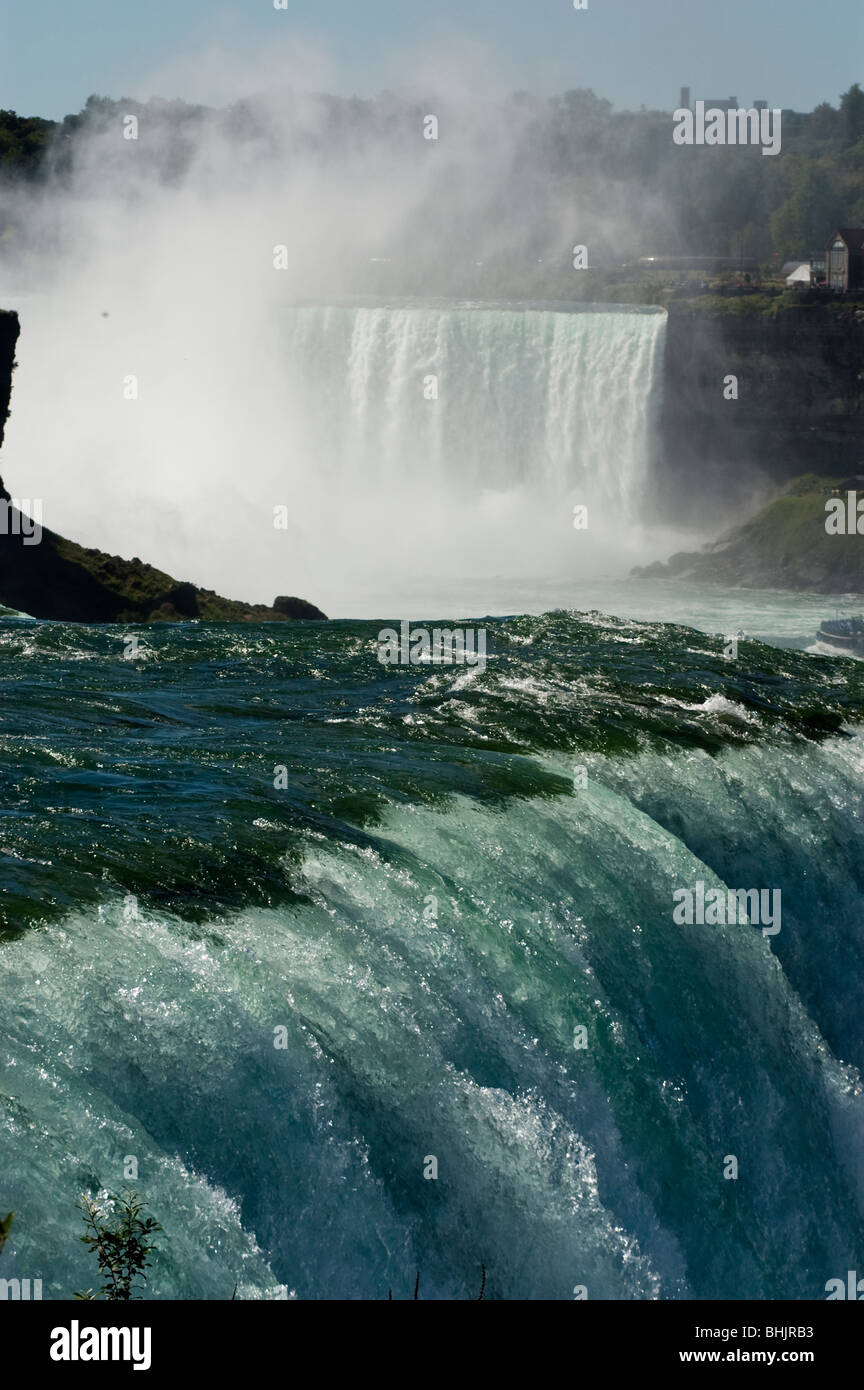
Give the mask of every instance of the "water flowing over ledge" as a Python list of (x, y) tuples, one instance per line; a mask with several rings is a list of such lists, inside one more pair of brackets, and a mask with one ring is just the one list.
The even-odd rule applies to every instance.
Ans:
[[(304, 594), (328, 614), (373, 616), (376, 608), (362, 599), (422, 579), (431, 608), (443, 577), (597, 574), (656, 557), (659, 541), (640, 543), (640, 518), (652, 490), (666, 317), (660, 310), (460, 305), (302, 306), (270, 303), (254, 323), (218, 324), (225, 351), (213, 356), (214, 325), (191, 320), (185, 303), (171, 303), (172, 333), (149, 321), (135, 348), (141, 399), (127, 402), (116, 387), (117, 354), (131, 328), (65, 303), (63, 286), (27, 305), (3, 473), (12, 495), (44, 498), (45, 526), (86, 545), (146, 562), (197, 586), (269, 604), (274, 594)], [(76, 353), (57, 326), (71, 315), (76, 325)], [(573, 507), (588, 506), (589, 529), (575, 532)], [(53, 412), (44, 410), (45, 380), (57, 381)], [(285, 526), (274, 527), (275, 508), (284, 512)], [(243, 360), (234, 347), (242, 330)]]
[[(464, 1298), (487, 1265), (487, 1299), (568, 1298), (579, 1284), (594, 1298), (821, 1298), (826, 1280), (851, 1267), (862, 1240), (861, 919), (862, 667), (742, 641), (737, 664), (724, 661), (722, 640), (682, 627), (556, 613), (488, 623), (490, 659), (484, 671), (379, 666), (376, 623), (329, 623), (310, 629), (197, 624), (142, 628), (139, 659), (124, 662), (111, 629), (3, 620), (3, 911), (18, 929), (0, 941), (0, 1164), (8, 1206), (20, 1214), (4, 1273), (44, 1279), (47, 1298), (90, 1283), (73, 1204), (79, 1192), (119, 1185), (126, 1155), (136, 1155), (147, 1203), (166, 1229), (149, 1286), (154, 1297), (253, 1298), (383, 1298), (422, 1271), (425, 1298)], [(782, 889), (783, 932), (769, 943), (752, 925), (676, 926), (672, 890), (693, 883)], [(723, 1182), (724, 1155), (737, 1155), (743, 1181)], [(574, 1050), (574, 1026), (586, 1027), (591, 1046)], [(427, 1156), (437, 1157), (439, 1180), (423, 1180)]]

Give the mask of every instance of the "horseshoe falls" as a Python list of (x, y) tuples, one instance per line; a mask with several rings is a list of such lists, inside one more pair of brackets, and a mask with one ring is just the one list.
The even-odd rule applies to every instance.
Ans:
[[(666, 317), (664, 311), (598, 309), (580, 311), (447, 306), (435, 308), (334, 307), (296, 309), (283, 333), (285, 371), (304, 404), (303, 418), (340, 486), (352, 477), (374, 487), (425, 489), (452, 505), (459, 498), (518, 489), (547, 498), (567, 497), (575, 487), (586, 488), (598, 502), (616, 506), (625, 521), (633, 520), (644, 501), (652, 415)], [(337, 409), (337, 389), (344, 384), (344, 402)]]
[[(60, 287), (27, 301), (4, 464), (5, 477), (27, 478), (27, 494), (46, 498), (46, 524), (85, 543), (148, 561), (211, 588), (269, 604), (276, 593), (309, 592), (327, 613), (373, 618), (410, 590), (418, 612), (449, 606), (448, 587), (461, 581), (535, 577), (552, 582), (556, 601), (570, 601), (574, 579), (617, 573), (656, 553), (658, 536), (646, 542), (640, 518), (651, 495), (666, 327), (665, 311), (611, 306), (576, 309), (434, 304), (299, 306), (273, 303), (244, 320), (205, 315), (181, 298), (136, 324), (136, 361), (142, 389), (134, 407), (112, 388), (132, 306), (121, 303), (108, 319), (81, 314), (79, 289)], [(72, 316), (82, 338), (72, 361), (56, 325)], [(56, 382), (54, 416), (44, 410), (44, 376)], [(587, 529), (574, 530), (574, 506), (587, 506)], [(509, 594), (497, 597), (492, 583), (493, 610), (512, 611)], [(57, 448), (56, 417), (64, 419), (63, 450)], [(273, 528), (276, 507), (284, 508), (284, 527)], [(100, 496), (98, 525), (94, 525), (93, 490)], [(243, 339), (242, 355), (230, 348), (236, 333)]]
[[(340, 571), (348, 560), (353, 583), (385, 593), (414, 580), (427, 608), (442, 593), (442, 579), (503, 574), (568, 577), (596, 567), (614, 535), (624, 552), (639, 553), (642, 512), (650, 494), (666, 317), (663, 311), (595, 307), (584, 311), (444, 304), (439, 306), (297, 308), (279, 324), (270, 356), (280, 363), (283, 413), (290, 422), (291, 455), (304, 470), (306, 500), (315, 514), (297, 525), (297, 540), (312, 534), (331, 538), (325, 548)], [(303, 550), (325, 599), (333, 582), (307, 546)], [(589, 523), (574, 541), (574, 505), (587, 506)], [(366, 544), (370, 534), (382, 538), (379, 547)]]
[[(118, 629), (2, 617), (0, 724), (0, 1202), (16, 1216), (3, 1257), (5, 1278), (42, 1278), (45, 1298), (62, 1299), (97, 1282), (75, 1202), (132, 1185), (160, 1225), (146, 1296), (165, 1299), (317, 1299), (411, 1298), (418, 1269), (421, 1299), (477, 1299), (484, 1266), (487, 1299), (757, 1299), (822, 1299), (826, 1282), (862, 1265), (864, 1024), (859, 998), (864, 951), (862, 665), (742, 639), (736, 664), (723, 659), (724, 639), (681, 625), (560, 611), (487, 620), (486, 668), (380, 665), (377, 621), (279, 624), (157, 624), (136, 628), (138, 656), (126, 661)], [(313, 311), (303, 329), (316, 351), (351, 349), (359, 419), (369, 378), (409, 331), (374, 316), (341, 316), (337, 334)], [(748, 921), (678, 924), (672, 894), (697, 885), (782, 892), (782, 930), (770, 937)], [(440, 368), (469, 332), (430, 316), (410, 328)], [(365, 438), (385, 477), (412, 427), (393, 404), (394, 435), (372, 420)], [(508, 453), (511, 480), (554, 478), (560, 435), (542, 460)], [(424, 466), (456, 467), (431, 433), (422, 439)], [(537, 371), (535, 430), (553, 378)], [(485, 364), (497, 362), (493, 325), (486, 328)], [(565, 326), (571, 343), (589, 330), (577, 319)], [(335, 450), (346, 422), (330, 421)]]

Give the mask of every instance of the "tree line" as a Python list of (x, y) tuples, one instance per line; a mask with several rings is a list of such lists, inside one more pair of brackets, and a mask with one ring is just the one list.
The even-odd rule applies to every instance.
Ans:
[[(509, 219), (511, 247), (539, 258), (563, 247), (578, 219), (579, 240), (601, 244), (610, 265), (651, 254), (709, 255), (753, 259), (765, 263), (820, 251), (838, 225), (864, 226), (864, 92), (857, 82), (833, 106), (826, 101), (809, 113), (784, 112), (782, 157), (766, 160), (758, 147), (675, 147), (670, 111), (618, 111), (591, 90), (579, 89), (546, 99), (519, 92), (482, 114), (488, 130), (498, 129), (505, 157), (498, 152), (494, 185), (462, 221), (463, 235), (482, 251), (491, 215)], [(98, 133), (131, 113), (163, 136), (141, 158), (160, 181), (179, 181), (191, 166), (203, 135), (215, 132), (235, 152), (239, 178), (246, 161), (263, 152), (285, 164), (304, 159), (347, 159), (374, 144), (404, 153), (417, 138), (426, 112), (440, 111), (443, 202), (458, 185), (458, 164), (447, 163), (447, 142), (477, 115), (433, 101), (411, 102), (386, 92), (371, 100), (285, 94), (279, 96), (279, 121), (274, 123), (269, 98), (251, 98), (221, 110), (175, 101), (153, 100), (145, 104), (91, 96), (82, 111), (56, 122), (0, 110), (0, 186), (62, 184), (73, 177), (88, 133)], [(428, 208), (417, 210), (417, 225), (439, 231), (441, 198), (430, 198)], [(575, 213), (564, 235), (562, 208)]]

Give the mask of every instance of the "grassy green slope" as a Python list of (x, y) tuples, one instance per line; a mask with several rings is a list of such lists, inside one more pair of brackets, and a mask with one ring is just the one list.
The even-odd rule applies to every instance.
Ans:
[(633, 571), (638, 577), (674, 577), (748, 587), (782, 588), (825, 593), (864, 592), (864, 535), (832, 535), (825, 530), (827, 494), (834, 492), (844, 497), (852, 489), (864, 500), (864, 479), (825, 479), (809, 474), (800, 477), (744, 524), (737, 526), (698, 552), (673, 555), (667, 564), (656, 564)]

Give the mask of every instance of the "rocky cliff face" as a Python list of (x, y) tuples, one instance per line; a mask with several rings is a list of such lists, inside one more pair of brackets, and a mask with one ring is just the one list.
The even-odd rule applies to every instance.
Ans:
[[(667, 518), (701, 526), (715, 517), (722, 522), (741, 515), (796, 476), (807, 473), (838, 478), (864, 470), (864, 308), (840, 302), (813, 302), (805, 290), (799, 306), (773, 312), (747, 312), (747, 301), (726, 301), (712, 311), (699, 307), (699, 301), (669, 305), (657, 505)], [(737, 376), (738, 400), (724, 399), (724, 380)]]
[[(227, 599), (161, 572), (136, 558), (131, 561), (80, 546), (45, 528), (38, 531), (12, 504), (0, 478), (0, 604), (37, 618), (89, 622), (131, 622), (200, 620), (260, 622), (325, 619), (323, 612), (303, 599), (280, 595), (271, 607)], [(16, 314), (0, 310), (0, 445), (9, 410), (15, 349), (19, 334), (19, 322)]]
[(9, 412), (15, 351), (20, 329), (18, 317), (14, 313), (0, 310), (0, 445), (2, 445), (5, 425)]

